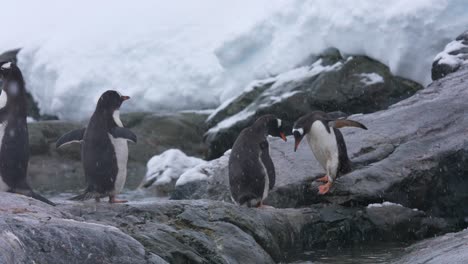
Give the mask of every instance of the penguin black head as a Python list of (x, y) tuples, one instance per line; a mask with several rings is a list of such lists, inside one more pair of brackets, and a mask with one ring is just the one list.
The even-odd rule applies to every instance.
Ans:
[(114, 111), (119, 109), (122, 103), (126, 100), (130, 99), (130, 97), (128, 96), (123, 96), (118, 92), (114, 90), (108, 90), (102, 94), (98, 102), (97, 107), (98, 109), (102, 109)]
[(304, 136), (308, 133), (309, 133), (311, 126), (314, 120), (309, 114), (298, 119), (294, 124), (292, 131), (295, 140), (294, 151), (296, 151), (298, 147)]
[(24, 80), (22, 74), (20, 70), (14, 62), (0, 62), (0, 76), (4, 84), (2, 88), (10, 98), (18, 96), (24, 89)]
[(275, 115), (264, 115), (257, 119), (254, 125), (254, 126), (259, 125), (261, 125), (266, 126), (266, 130), (267, 134), (275, 137), (279, 137), (283, 139), (285, 141), (287, 141), (283, 128), (282, 121), (274, 116)]

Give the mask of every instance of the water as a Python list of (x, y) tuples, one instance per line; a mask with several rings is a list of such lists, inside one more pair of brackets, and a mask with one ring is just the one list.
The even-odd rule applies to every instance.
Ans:
[(360, 245), (332, 250), (322, 249), (305, 252), (290, 262), (290, 264), (327, 264), (331, 263), (348, 264), (369, 264), (388, 263), (396, 259), (401, 256), (408, 244), (398, 243), (379, 242), (377, 243)]

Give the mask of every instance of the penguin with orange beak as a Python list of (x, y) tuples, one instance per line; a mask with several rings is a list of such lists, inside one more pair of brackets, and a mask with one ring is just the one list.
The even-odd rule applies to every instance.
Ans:
[(333, 120), (329, 115), (324, 112), (319, 111), (315, 111), (298, 119), (294, 124), (292, 132), (295, 139), (294, 151), (296, 151), (302, 139), (306, 136), (308, 144), (317, 160), (326, 172), (326, 175), (317, 180), (326, 184), (319, 186), (319, 194), (326, 194), (329, 190), (332, 184), (336, 178), (351, 171), (351, 163), (348, 157), (346, 145), (342, 134), (338, 129), (344, 127), (355, 127), (367, 130), (364, 125), (356, 121), (344, 119)]
[(266, 136), (281, 137), (285, 142), (286, 140), (281, 120), (272, 115), (264, 115), (256, 120), (252, 126), (246, 128), (240, 133), (233, 146), (229, 160), (229, 183), (232, 200), (239, 205), (249, 207), (263, 207), (263, 200), (267, 197), (270, 190), (274, 187), (276, 178), (274, 165), (269, 153), (269, 144)]

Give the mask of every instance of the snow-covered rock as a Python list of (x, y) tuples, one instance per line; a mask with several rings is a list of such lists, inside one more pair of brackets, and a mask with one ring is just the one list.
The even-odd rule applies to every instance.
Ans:
[[(155, 192), (159, 195), (164, 195), (171, 191), (181, 175), (190, 169), (206, 163), (204, 160), (197, 158), (188, 156), (178, 149), (169, 149), (161, 154), (153, 157), (147, 162), (147, 171), (144, 179), (142, 183), (142, 187), (147, 188), (155, 189)], [(188, 179), (186, 175), (185, 177), (186, 181)]]
[(468, 64), (468, 31), (465, 31), (454, 40), (447, 44), (444, 50), (435, 56), (432, 68), (432, 79), (435, 80), (439, 79), (450, 73), (451, 73), (459, 69), (462, 64)]
[(314, 58), (309, 59), (308, 63), (275, 76), (249, 84), (239, 96), (222, 105), (209, 116), (207, 124), (210, 128), (206, 134), (205, 141), (209, 146), (208, 158), (216, 158), (223, 154), (224, 150), (230, 149), (241, 130), (253, 123), (255, 119), (264, 114), (273, 114), (285, 121), (285, 127), (287, 132), (291, 131), (292, 123), (301, 116), (311, 111), (318, 110), (329, 112), (340, 111), (348, 113), (368, 113), (383, 109), (398, 101), (410, 96), (423, 87), (416, 83), (393, 75), (384, 64), (364, 56), (343, 56), (337, 49), (327, 49), (325, 52)]

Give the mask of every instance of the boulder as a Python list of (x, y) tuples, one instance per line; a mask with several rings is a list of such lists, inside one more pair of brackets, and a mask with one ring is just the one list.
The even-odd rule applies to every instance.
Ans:
[(1, 210), (0, 223), (1, 228), (0, 239), (0, 263), (77, 263), (78, 259), (82, 263), (151, 263), (143, 245), (133, 238), (113, 226), (74, 220), (71, 214), (63, 212), (62, 208), (54, 207), (24, 196), (6, 193), (1, 193), (0, 206)]
[(468, 263), (468, 248), (467, 244), (468, 240), (468, 228), (458, 233), (450, 233), (439, 237), (426, 240), (418, 243), (407, 248), (404, 253), (404, 256), (391, 263), (398, 264), (437, 264), (442, 263), (461, 264)]
[(468, 31), (466, 31), (460, 35), (453, 41), (447, 44), (444, 50), (435, 56), (432, 66), (432, 79), (437, 80), (444, 77), (449, 74), (458, 70), (462, 64), (467, 64), (468, 60)]
[(423, 86), (414, 82), (392, 75), (388, 67), (376, 61), (364, 56), (353, 56), (344, 58), (335, 50), (318, 57), (311, 65), (303, 66), (269, 79), (253, 82), (239, 96), (224, 103), (208, 118), (207, 124), (210, 128), (205, 135), (205, 140), (209, 145), (208, 159), (212, 159), (220, 156), (231, 147), (241, 130), (251, 124), (260, 116), (266, 114), (274, 114), (283, 120), (288, 134), (292, 126), (293, 122), (301, 116), (313, 110), (334, 111), (340, 111), (348, 113), (368, 113), (387, 108), (388, 106), (412, 95)]

